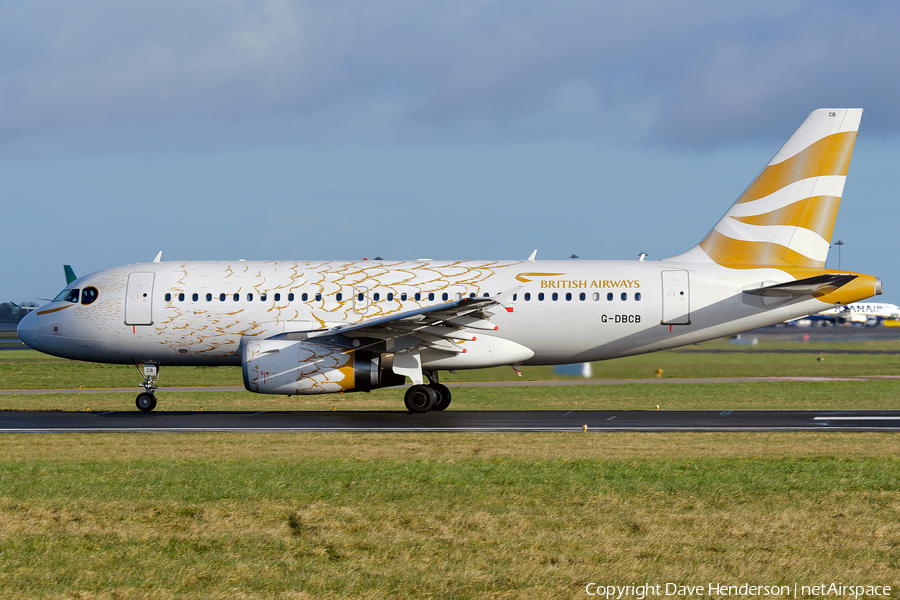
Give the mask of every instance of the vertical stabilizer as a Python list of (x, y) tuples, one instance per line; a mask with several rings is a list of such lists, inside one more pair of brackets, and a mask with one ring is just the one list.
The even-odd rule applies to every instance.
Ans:
[(761, 266), (788, 267), (824, 267), (863, 109), (818, 109), (810, 115), (700, 244), (677, 258), (683, 260), (711, 260), (721, 265), (733, 268), (751, 268)]
[(76, 280), (77, 278), (71, 266), (69, 265), (64, 265), (64, 272), (66, 280), (66, 285), (70, 284)]

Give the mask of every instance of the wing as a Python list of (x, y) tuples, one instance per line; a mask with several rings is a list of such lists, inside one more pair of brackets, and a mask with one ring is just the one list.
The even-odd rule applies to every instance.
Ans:
[(351, 349), (364, 349), (383, 352), (403, 352), (415, 349), (431, 349), (454, 353), (462, 352), (459, 343), (472, 338), (472, 333), (465, 330), (480, 330), (493, 331), (498, 328), (489, 321), (493, 314), (490, 309), (501, 306), (499, 299), (502, 294), (494, 298), (469, 298), (416, 309), (388, 316), (318, 330), (290, 332), (277, 335), (272, 339), (312, 339)]

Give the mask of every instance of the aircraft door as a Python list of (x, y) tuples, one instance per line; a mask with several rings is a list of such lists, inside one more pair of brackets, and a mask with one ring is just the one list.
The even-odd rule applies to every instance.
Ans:
[(354, 295), (353, 302), (354, 300), (354, 311), (360, 314), (365, 314), (368, 310), (369, 301), (368, 288), (355, 287), (353, 291)]
[(690, 295), (689, 272), (685, 270), (662, 271), (662, 282), (663, 300), (661, 325), (687, 325), (691, 324), (690, 315)]
[(127, 286), (125, 305), (125, 324), (134, 326), (139, 325), (152, 325), (152, 299), (155, 274), (146, 272), (134, 272), (129, 274)]

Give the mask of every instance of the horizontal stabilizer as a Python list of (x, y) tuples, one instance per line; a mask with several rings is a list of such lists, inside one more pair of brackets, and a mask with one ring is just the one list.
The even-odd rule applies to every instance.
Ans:
[(815, 297), (823, 296), (833, 292), (856, 279), (859, 275), (849, 274), (824, 274), (789, 282), (762, 287), (743, 291), (748, 294), (766, 297), (777, 297), (781, 298), (810, 296)]

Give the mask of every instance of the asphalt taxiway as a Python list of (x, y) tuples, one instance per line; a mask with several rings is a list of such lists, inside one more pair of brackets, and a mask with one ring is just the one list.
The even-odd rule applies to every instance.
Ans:
[(584, 410), (558, 411), (449, 411), (419, 414), (386, 411), (198, 412), (163, 411), (147, 413), (136, 411), (77, 412), (33, 411), (0, 411), (0, 433), (127, 432), (429, 432), (577, 432), (642, 431), (650, 432), (697, 431), (900, 431), (900, 410), (718, 410), (652, 411), (618, 410), (596, 411)]

